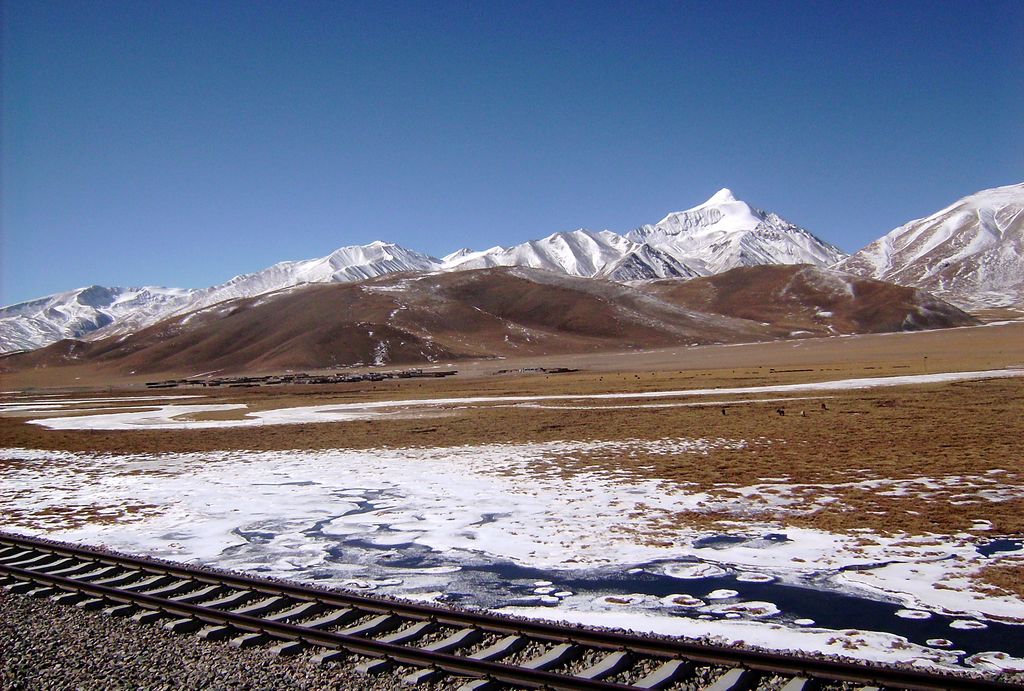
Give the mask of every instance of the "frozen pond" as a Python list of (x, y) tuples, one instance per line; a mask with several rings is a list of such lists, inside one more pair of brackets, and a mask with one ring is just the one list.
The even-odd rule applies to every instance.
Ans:
[[(564, 473), (565, 460), (612, 453), (640, 464), (652, 456), (690, 457), (695, 464), (718, 449), (738, 449), (767, 441), (679, 437), (654, 441), (560, 442), (446, 448), (168, 454), (157, 457), (50, 452), (9, 449), (0, 452), (14, 463), (0, 478), (0, 512), (8, 529), (283, 577), (342, 585), (358, 590), (635, 629), (706, 636), (775, 648), (818, 650), (872, 659), (1012, 669), (1024, 665), (1024, 625), (1024, 601), (975, 592), (963, 576), (979, 565), (1020, 553), (1022, 541), (1011, 536), (947, 536), (937, 554), (935, 539), (874, 537), (875, 547), (858, 546), (855, 538), (806, 529), (750, 524), (727, 534), (671, 526), (674, 513), (743, 500), (745, 487), (726, 499), (595, 465)], [(951, 578), (964, 585), (956, 590), (930, 588), (931, 583)], [(908, 481), (874, 482), (879, 490), (901, 491)], [(756, 489), (775, 488), (784, 502), (787, 484), (768, 480)], [(966, 485), (985, 478), (957, 478)]]

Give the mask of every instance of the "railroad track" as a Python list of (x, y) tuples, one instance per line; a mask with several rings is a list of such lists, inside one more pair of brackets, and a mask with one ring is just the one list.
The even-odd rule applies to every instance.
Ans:
[(363, 659), (356, 668), (368, 674), (393, 673), (412, 685), (428, 683), (444, 677), (465, 677), (464, 691), (497, 688), (503, 686), (555, 689), (703, 689), (707, 691), (810, 691), (814, 689), (906, 689), (923, 690), (1024, 689), (1024, 685), (752, 651), (516, 619), (337, 592), (328, 589), (219, 572), (14, 535), (0, 534), (0, 584), (7, 590), (159, 625), (173, 632), (193, 633), (210, 640), (227, 639), (238, 648), (264, 644), (281, 656), (313, 648), (317, 661), (328, 662), (353, 655)]

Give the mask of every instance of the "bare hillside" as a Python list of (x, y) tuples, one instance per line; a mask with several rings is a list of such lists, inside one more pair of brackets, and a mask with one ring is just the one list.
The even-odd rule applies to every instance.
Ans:
[(942, 328), (978, 324), (977, 320), (953, 306), (921, 290), (807, 265), (777, 265), (739, 268), (720, 274), (687, 281), (660, 281), (649, 284), (649, 289), (661, 298), (693, 310), (768, 323), (791, 333), (803, 331), (818, 335), (840, 333), (875, 333)]
[(540, 270), (512, 267), (459, 272), (391, 275), (355, 283), (302, 286), (253, 298), (233, 300), (169, 319), (131, 335), (89, 342), (65, 340), (39, 350), (8, 356), (0, 360), (6, 371), (85, 364), (113, 375), (175, 373), (280, 371), (366, 365), (416, 365), (473, 358), (507, 358), (646, 349), (680, 345), (766, 341), (796, 333), (875, 332), (974, 324), (972, 318), (922, 292), (806, 267), (753, 267), (693, 281), (665, 281), (631, 287), (608, 281), (572, 277)]

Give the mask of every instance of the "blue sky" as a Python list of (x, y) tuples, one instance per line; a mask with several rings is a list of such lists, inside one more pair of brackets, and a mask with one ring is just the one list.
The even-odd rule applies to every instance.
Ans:
[(772, 210), (850, 252), (901, 223), (925, 215), (973, 191), (1024, 180), (1024, 3), (1020, 2), (417, 2), (148, 2), (3, 1), (2, 242), (0, 301), (5, 304), (89, 284), (204, 287), (282, 260), (321, 256), (340, 246), (386, 239), (433, 255), (517, 242), (579, 227), (624, 231), (701, 202), (724, 185), (755, 206)]

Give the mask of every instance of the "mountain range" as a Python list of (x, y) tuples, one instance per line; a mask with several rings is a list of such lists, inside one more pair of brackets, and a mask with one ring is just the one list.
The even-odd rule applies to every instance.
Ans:
[(0, 308), (0, 352), (36, 349), (66, 338), (93, 340), (131, 335), (171, 317), (193, 313), (232, 300), (246, 299), (321, 283), (351, 283), (396, 273), (444, 273), (512, 266), (540, 269), (567, 276), (625, 283), (715, 276), (742, 267), (807, 264), (929, 290), (960, 306), (970, 308), (1024, 302), (1021, 236), (1024, 223), (1024, 185), (1013, 185), (973, 194), (928, 217), (905, 224), (851, 256), (771, 212), (765, 212), (737, 199), (729, 189), (722, 189), (704, 203), (621, 235), (607, 230), (595, 232), (584, 229), (558, 233), (510, 247), (495, 247), (480, 251), (461, 249), (440, 259), (382, 241), (341, 248), (323, 258), (285, 262), (203, 289), (88, 287)]
[(736, 267), (772, 263), (828, 265), (845, 256), (841, 251), (772, 213), (756, 210), (724, 188), (704, 203), (686, 211), (670, 214), (657, 224), (641, 226), (625, 236), (609, 231), (594, 232), (583, 229), (558, 233), (510, 247), (494, 247), (484, 251), (461, 250), (439, 259), (379, 240), (364, 246), (343, 247), (324, 257), (301, 261), (286, 261), (208, 288), (187, 290), (156, 287), (128, 288), (89, 287), (57, 294), (0, 309), (0, 352), (34, 349), (64, 338), (95, 339), (132, 333), (167, 318), (232, 299), (250, 297), (303, 284), (349, 282), (400, 272), (455, 271), (502, 266), (519, 266), (549, 270), (573, 276), (621, 281), (661, 278), (694, 278)]
[(105, 379), (122, 376), (167, 377), (321, 369), (346, 366), (421, 365), (465, 359), (497, 359), (758, 341), (826, 335), (940, 328), (977, 324), (974, 318), (920, 290), (804, 265), (739, 267), (720, 274), (683, 281), (667, 279), (626, 284), (519, 266), (456, 271), (391, 274), (356, 282), (312, 284), (253, 297), (235, 299), (167, 319), (129, 335), (89, 341), (64, 340), (44, 348), (3, 356), (0, 369), (9, 371), (70, 366), (78, 373)]

